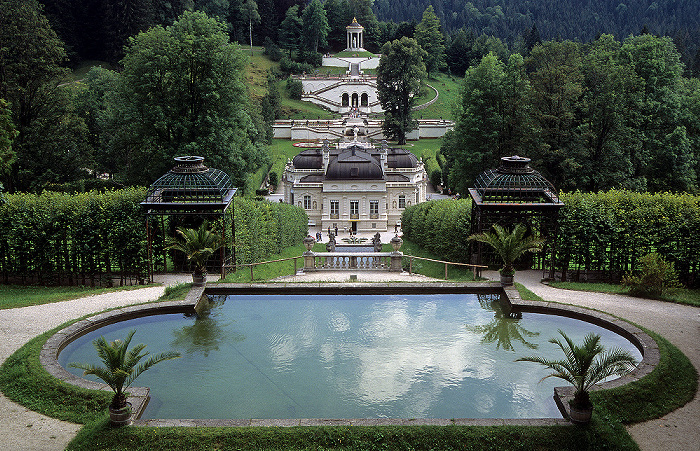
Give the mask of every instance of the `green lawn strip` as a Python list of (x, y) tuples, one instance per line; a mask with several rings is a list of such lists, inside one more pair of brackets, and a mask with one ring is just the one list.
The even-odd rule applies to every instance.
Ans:
[(0, 389), (7, 398), (29, 409), (54, 418), (79, 424), (94, 421), (95, 417), (106, 410), (112, 398), (112, 393), (83, 389), (63, 382), (50, 375), (42, 366), (39, 359), (41, 349), (47, 339), (58, 331), (79, 320), (76, 319), (38, 336), (24, 345), (6, 360), (0, 368)]
[(534, 301), (547, 302), (544, 299), (534, 293), (518, 282), (514, 284), (518, 291), (521, 299), (528, 301)]
[[(628, 295), (629, 289), (619, 284), (605, 283), (569, 282), (551, 282), (549, 285), (556, 288), (580, 291), (586, 291)], [(700, 289), (689, 289), (682, 288), (669, 290), (666, 294), (654, 299), (681, 304), (696, 306), (700, 306)]]
[[(294, 274), (294, 262), (291, 260), (255, 265), (253, 269), (253, 276), (255, 281), (268, 280), (283, 276)], [(294, 257), (300, 257), (306, 249), (302, 243), (296, 246), (285, 248), (282, 253), (269, 256), (263, 261), (270, 261), (284, 259)], [(226, 278), (220, 282), (235, 283), (242, 283), (251, 282), (250, 270), (249, 267), (239, 267), (236, 272), (228, 274)], [(314, 248), (314, 252), (325, 252), (325, 244), (317, 243)], [(297, 259), (297, 269), (302, 269), (304, 264), (302, 259)]]
[(35, 305), (40, 305), (71, 300), (83, 297), (117, 291), (138, 289), (154, 285), (147, 285), (129, 286), (113, 288), (102, 288), (66, 286), (47, 287), (39, 286), (0, 285), (0, 309), (17, 308)]
[[(454, 77), (442, 73), (438, 73), (432, 78), (425, 81), (439, 91), (438, 99), (432, 104), (424, 109), (414, 111), (413, 115), (415, 119), (425, 118), (426, 119), (435, 119), (454, 120), (454, 106), (459, 100), (459, 93), (462, 79)], [(415, 105), (420, 105), (432, 99), (435, 95), (432, 89), (425, 87), (422, 91), (420, 96), (416, 100)]]
[(634, 450), (638, 449), (623, 429), (614, 429), (607, 425), (588, 427), (538, 427), (516, 426), (482, 427), (449, 426), (445, 427), (431, 426), (306, 427), (274, 428), (109, 428), (106, 418), (84, 428), (68, 446), (67, 450), (114, 450), (119, 449), (142, 450), (238, 449), (255, 450), (498, 450)]
[(592, 393), (591, 398), (595, 407), (608, 420), (620, 421), (625, 424), (632, 424), (657, 418), (684, 405), (693, 399), (698, 387), (698, 373), (688, 358), (676, 347), (659, 335), (638, 325), (659, 344), (660, 360), (658, 365), (650, 374), (639, 380), (613, 389)]
[[(445, 267), (444, 263), (440, 263), (414, 259), (412, 267), (412, 272), (434, 278), (441, 279), (445, 279)], [(406, 256), (413, 256), (438, 260), (442, 260), (440, 257), (405, 239), (400, 250), (404, 253), (403, 267), (406, 272), (409, 267), (409, 258)], [(448, 281), (473, 281), (473, 273), (471, 268), (467, 267), (452, 265), (448, 265)], [(393, 250), (389, 247), (387, 251)]]

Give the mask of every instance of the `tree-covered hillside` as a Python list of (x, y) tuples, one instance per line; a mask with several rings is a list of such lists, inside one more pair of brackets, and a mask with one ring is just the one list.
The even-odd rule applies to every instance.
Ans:
[(560, 37), (564, 39), (576, 39), (586, 43), (603, 33), (613, 34), (619, 38), (624, 38), (632, 34), (637, 34), (646, 26), (650, 33), (673, 36), (678, 32), (685, 31), (697, 33), (700, 26), (700, 2), (693, 0), (470, 0), (375, 0), (374, 7), (380, 20), (407, 21), (419, 21), (425, 9), (431, 4), (448, 34), (460, 28), (471, 28), (478, 34), (494, 35), (511, 43), (525, 30), (535, 25), (544, 41)]

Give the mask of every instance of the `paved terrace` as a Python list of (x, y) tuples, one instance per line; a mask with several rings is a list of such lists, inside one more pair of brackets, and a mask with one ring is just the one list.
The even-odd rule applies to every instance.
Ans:
[[(562, 302), (593, 308), (617, 315), (660, 333), (683, 351), (700, 372), (700, 309), (692, 307), (617, 295), (578, 292), (555, 289), (539, 283), (541, 273), (536, 271), (524, 271), (516, 274), (516, 280), (547, 300)], [(4, 360), (30, 339), (71, 319), (111, 308), (157, 299), (163, 293), (164, 287), (151, 287), (138, 290), (97, 295), (71, 301), (0, 311), (0, 362)], [(15, 404), (0, 394), (0, 443), (2, 449), (21, 450), (63, 450), (81, 426), (46, 417)], [(642, 450), (655, 451), (686, 450), (695, 449), (700, 441), (700, 397), (696, 394), (694, 401), (660, 419), (632, 426), (629, 431)], [(404, 273), (374, 272), (357, 272), (359, 282), (397, 281), (428, 282), (436, 279)], [(278, 279), (282, 281), (328, 281), (341, 282), (349, 280), (349, 272), (324, 272), (305, 275), (296, 275)], [(190, 275), (178, 275), (158, 280), (168, 284), (191, 280)], [(498, 273), (486, 271), (485, 276), (495, 278)], [(394, 235), (387, 233), (382, 236), (383, 243)]]

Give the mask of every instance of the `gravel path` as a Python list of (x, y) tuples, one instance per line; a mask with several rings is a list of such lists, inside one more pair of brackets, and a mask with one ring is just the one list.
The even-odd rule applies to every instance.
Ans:
[[(164, 286), (158, 286), (129, 291), (123, 291), (91, 296), (75, 300), (21, 308), (0, 310), (0, 363), (4, 361), (18, 349), (34, 337), (69, 320), (110, 308), (145, 302), (158, 299), (164, 293)], [(0, 449), (17, 451), (21, 450), (34, 451), (62, 451), (82, 426), (54, 419), (29, 410), (11, 401), (0, 393)], [(191, 275), (176, 275), (158, 281), (167, 284), (174, 284), (183, 281), (191, 281)]]
[[(684, 352), (691, 360), (694, 366), (700, 371), (700, 308), (616, 295), (580, 292), (556, 289), (539, 283), (542, 273), (535, 271), (523, 271), (516, 274), (516, 280), (546, 300), (558, 301), (597, 309), (625, 318), (661, 334)], [(0, 311), (0, 363), (32, 338), (71, 319), (102, 310), (156, 299), (162, 295), (164, 287), (151, 287), (138, 290), (92, 296), (72, 301)], [(62, 450), (82, 426), (49, 418), (17, 405), (0, 394), (0, 449), (42, 451)], [(643, 451), (695, 450), (700, 440), (700, 397), (697, 393), (693, 401), (662, 418), (628, 427), (630, 433)], [(423, 276), (393, 273), (358, 273), (358, 281), (426, 281), (435, 280)], [(283, 281), (348, 281), (348, 272), (287, 276)], [(176, 275), (163, 280), (167, 285), (189, 280), (189, 276)], [(497, 278), (496, 272), (485, 272), (484, 277)]]

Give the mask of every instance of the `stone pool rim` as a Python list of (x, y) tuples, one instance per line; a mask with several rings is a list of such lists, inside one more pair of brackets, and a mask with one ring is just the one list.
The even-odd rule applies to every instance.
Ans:
[[(58, 355), (70, 343), (81, 336), (107, 325), (130, 319), (158, 314), (181, 313), (194, 313), (200, 302), (206, 295), (243, 294), (366, 294), (369, 289), (374, 294), (389, 294), (460, 293), (502, 293), (506, 307), (516, 312), (543, 313), (583, 320), (615, 332), (630, 341), (642, 353), (642, 359), (634, 370), (622, 377), (596, 386), (593, 390), (607, 389), (621, 386), (640, 379), (650, 373), (659, 362), (660, 356), (656, 341), (635, 325), (607, 313), (576, 306), (552, 302), (523, 300), (514, 286), (502, 287), (499, 282), (460, 283), (456, 282), (427, 282), (423, 283), (389, 282), (337, 283), (320, 282), (316, 283), (235, 284), (221, 283), (208, 284), (204, 287), (193, 287), (182, 301), (166, 301), (135, 305), (99, 313), (78, 321), (52, 335), (43, 346), (40, 355), (40, 363), (51, 375), (67, 383), (83, 388), (111, 392), (110, 388), (103, 383), (82, 378), (71, 373), (58, 363)], [(135, 426), (162, 427), (249, 427), (253, 426), (274, 427), (313, 426), (388, 426), (447, 425), (480, 426), (522, 425), (541, 426), (570, 425), (568, 418), (569, 400), (573, 398), (573, 386), (554, 388), (554, 399), (564, 418), (506, 419), (472, 418), (450, 419), (404, 419), (400, 418), (326, 419), (139, 419), (149, 402), (149, 389), (145, 387), (129, 387), (129, 401), (132, 405)]]

